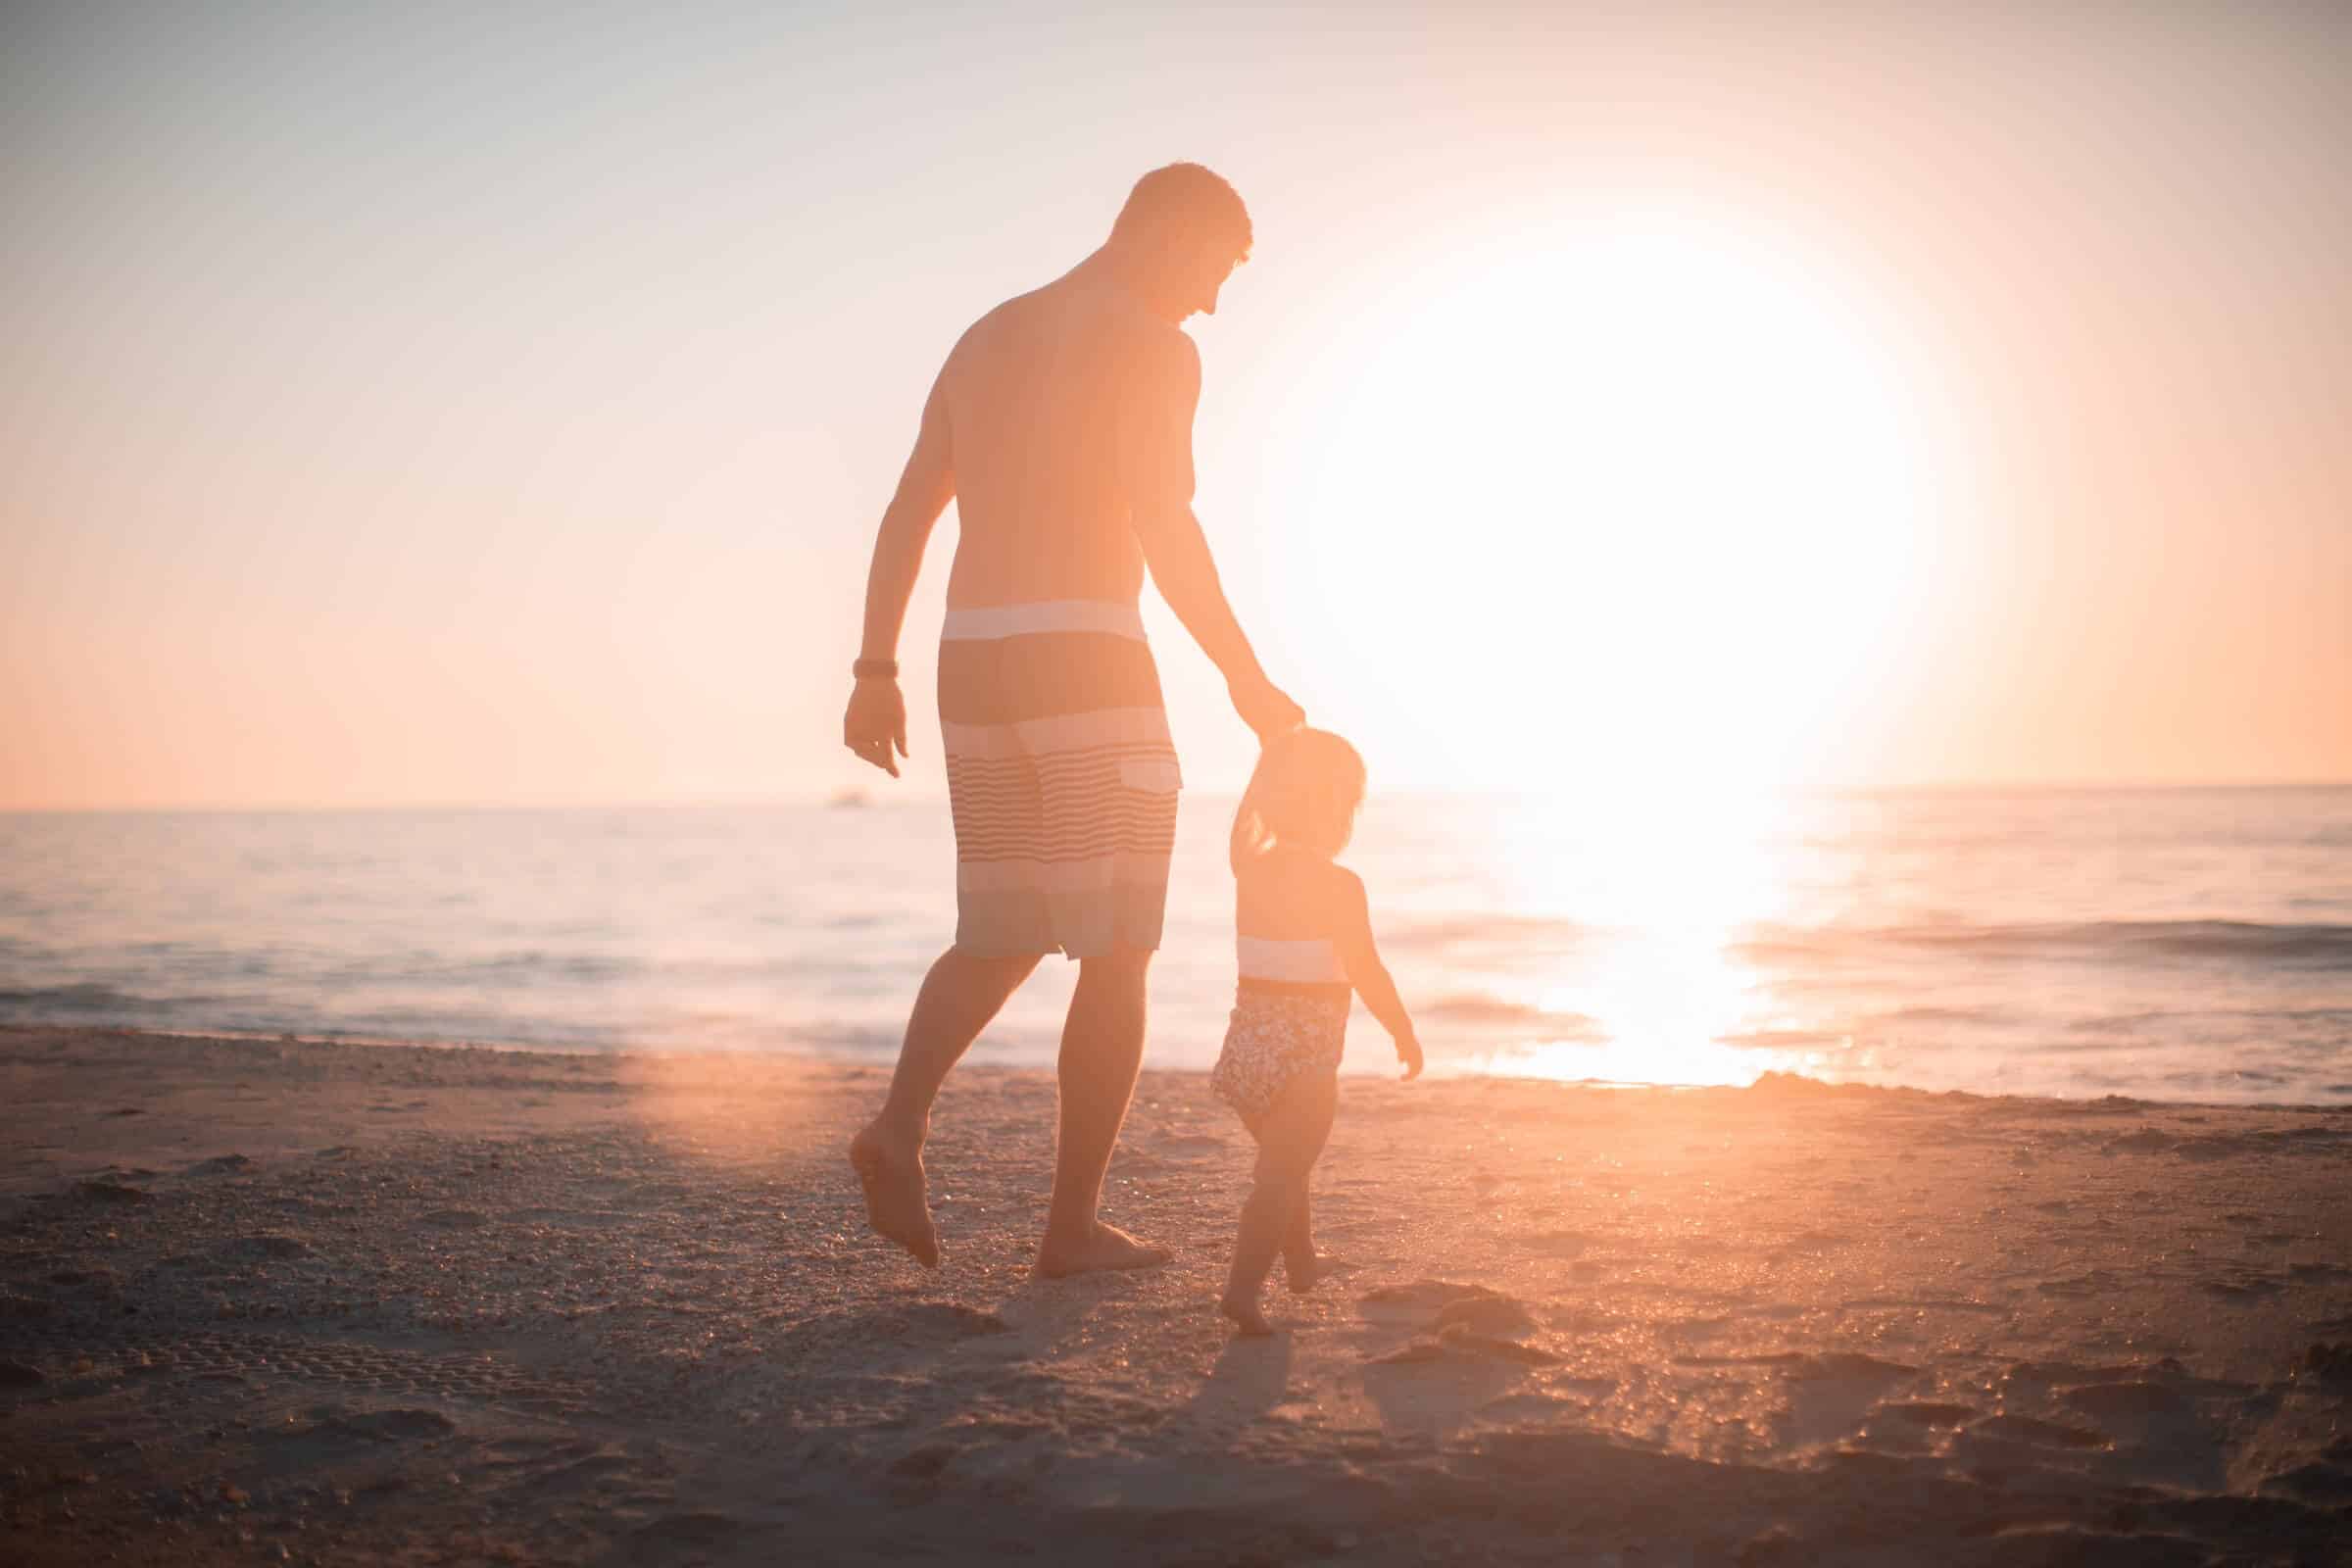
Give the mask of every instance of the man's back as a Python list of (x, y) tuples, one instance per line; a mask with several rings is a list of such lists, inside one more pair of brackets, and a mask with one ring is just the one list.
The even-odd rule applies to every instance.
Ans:
[(1152, 317), (1116, 286), (1073, 275), (1001, 305), (968, 329), (950, 357), (937, 388), (950, 435), (961, 530), (948, 591), (951, 605), (968, 607), (1076, 599), (1134, 604), (1140, 595), (1145, 560), (1131, 524), (1140, 449), (1149, 447), (1165, 467), (1165, 448), (1182, 436), (1185, 497), (1190, 495), (1190, 398), (1174, 406), (1191, 360), (1190, 345), (1178, 329)]

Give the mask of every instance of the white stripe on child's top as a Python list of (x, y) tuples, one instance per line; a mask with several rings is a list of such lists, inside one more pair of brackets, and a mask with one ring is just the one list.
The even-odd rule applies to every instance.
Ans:
[(985, 607), (952, 608), (946, 612), (942, 640), (996, 639), (1021, 635), (1080, 632), (1104, 633), (1145, 641), (1145, 631), (1140, 612), (1135, 605), (1094, 601), (1054, 601)]
[(1241, 935), (1237, 937), (1239, 969), (1243, 978), (1297, 983), (1348, 983), (1346, 968), (1333, 944), (1326, 939), (1279, 940)]

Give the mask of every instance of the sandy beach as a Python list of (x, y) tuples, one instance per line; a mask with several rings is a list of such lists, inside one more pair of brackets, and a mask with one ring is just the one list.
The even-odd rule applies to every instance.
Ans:
[(2352, 1112), (2000, 1100), (1767, 1082), (1743, 1091), (1615, 1090), (1522, 1081), (1349, 1082), (1317, 1191), (1321, 1231), (1348, 1270), (1303, 1299), (1273, 1292), (1287, 1335), (1238, 1343), (1212, 1310), (1250, 1148), (1198, 1075), (1147, 1073), (1112, 1171), (1105, 1216), (1179, 1251), (1167, 1269), (1039, 1285), (1026, 1277), (1051, 1159), (1051, 1076), (972, 1067), (949, 1082), (931, 1154), (947, 1263), (928, 1275), (868, 1235), (841, 1145), (883, 1087), (881, 1069), (821, 1063), (220, 1040), (24, 1027), (1, 1031), (0, 1515), (15, 1562), (755, 1563), (885, 1557), (1021, 1561), (1045, 1542), (1081, 1562), (2337, 1563), (2352, 1541)]

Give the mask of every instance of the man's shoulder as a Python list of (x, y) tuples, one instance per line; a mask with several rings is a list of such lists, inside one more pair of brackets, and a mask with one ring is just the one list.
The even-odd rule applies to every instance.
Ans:
[(1200, 380), (1200, 363), (1198, 349), (1192, 338), (1177, 325), (1139, 310), (1140, 323), (1132, 340), (1132, 359), (1147, 371), (1150, 381), (1176, 395), (1196, 395)]
[(1003, 373), (1046, 354), (1068, 369), (1092, 361), (1129, 395), (1150, 403), (1186, 404), (1198, 397), (1201, 376), (1199, 352), (1192, 338), (1179, 326), (1150, 313), (1122, 293), (1064, 278), (1000, 303), (965, 329), (946, 359), (940, 374), (943, 384), (988, 388)]
[(1147, 310), (1127, 292), (1075, 276), (1066, 276), (999, 307), (999, 312), (1054, 314), (1065, 318), (1080, 318), (1117, 341), (1122, 349), (1175, 362), (1198, 364), (1198, 351), (1191, 337), (1178, 325)]
[(1043, 289), (1004, 301), (981, 316), (960, 333), (950, 360), (976, 350), (984, 350), (992, 340), (1020, 329), (1023, 318), (1029, 314)]
[(1198, 348), (1191, 336), (1179, 325), (1138, 307), (1131, 312), (1134, 330), (1140, 340), (1173, 361), (1197, 366), (1199, 361)]

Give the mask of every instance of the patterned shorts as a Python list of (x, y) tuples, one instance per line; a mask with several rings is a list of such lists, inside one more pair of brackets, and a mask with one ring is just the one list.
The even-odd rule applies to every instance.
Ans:
[(1155, 668), (1134, 606), (1073, 601), (949, 611), (939, 659), (939, 703), (957, 853), (958, 950), (984, 956), (1059, 952), (1073, 958), (1105, 955), (1119, 946), (1153, 951), (1160, 943), (1180, 779)]
[(1346, 997), (1243, 993), (1232, 1012), (1230, 1026), (1210, 1079), (1213, 1092), (1235, 1109), (1247, 1126), (1254, 1130), (1284, 1091), (1294, 1080), (1306, 1073), (1335, 1073), (1342, 1058), (1349, 1004)]

